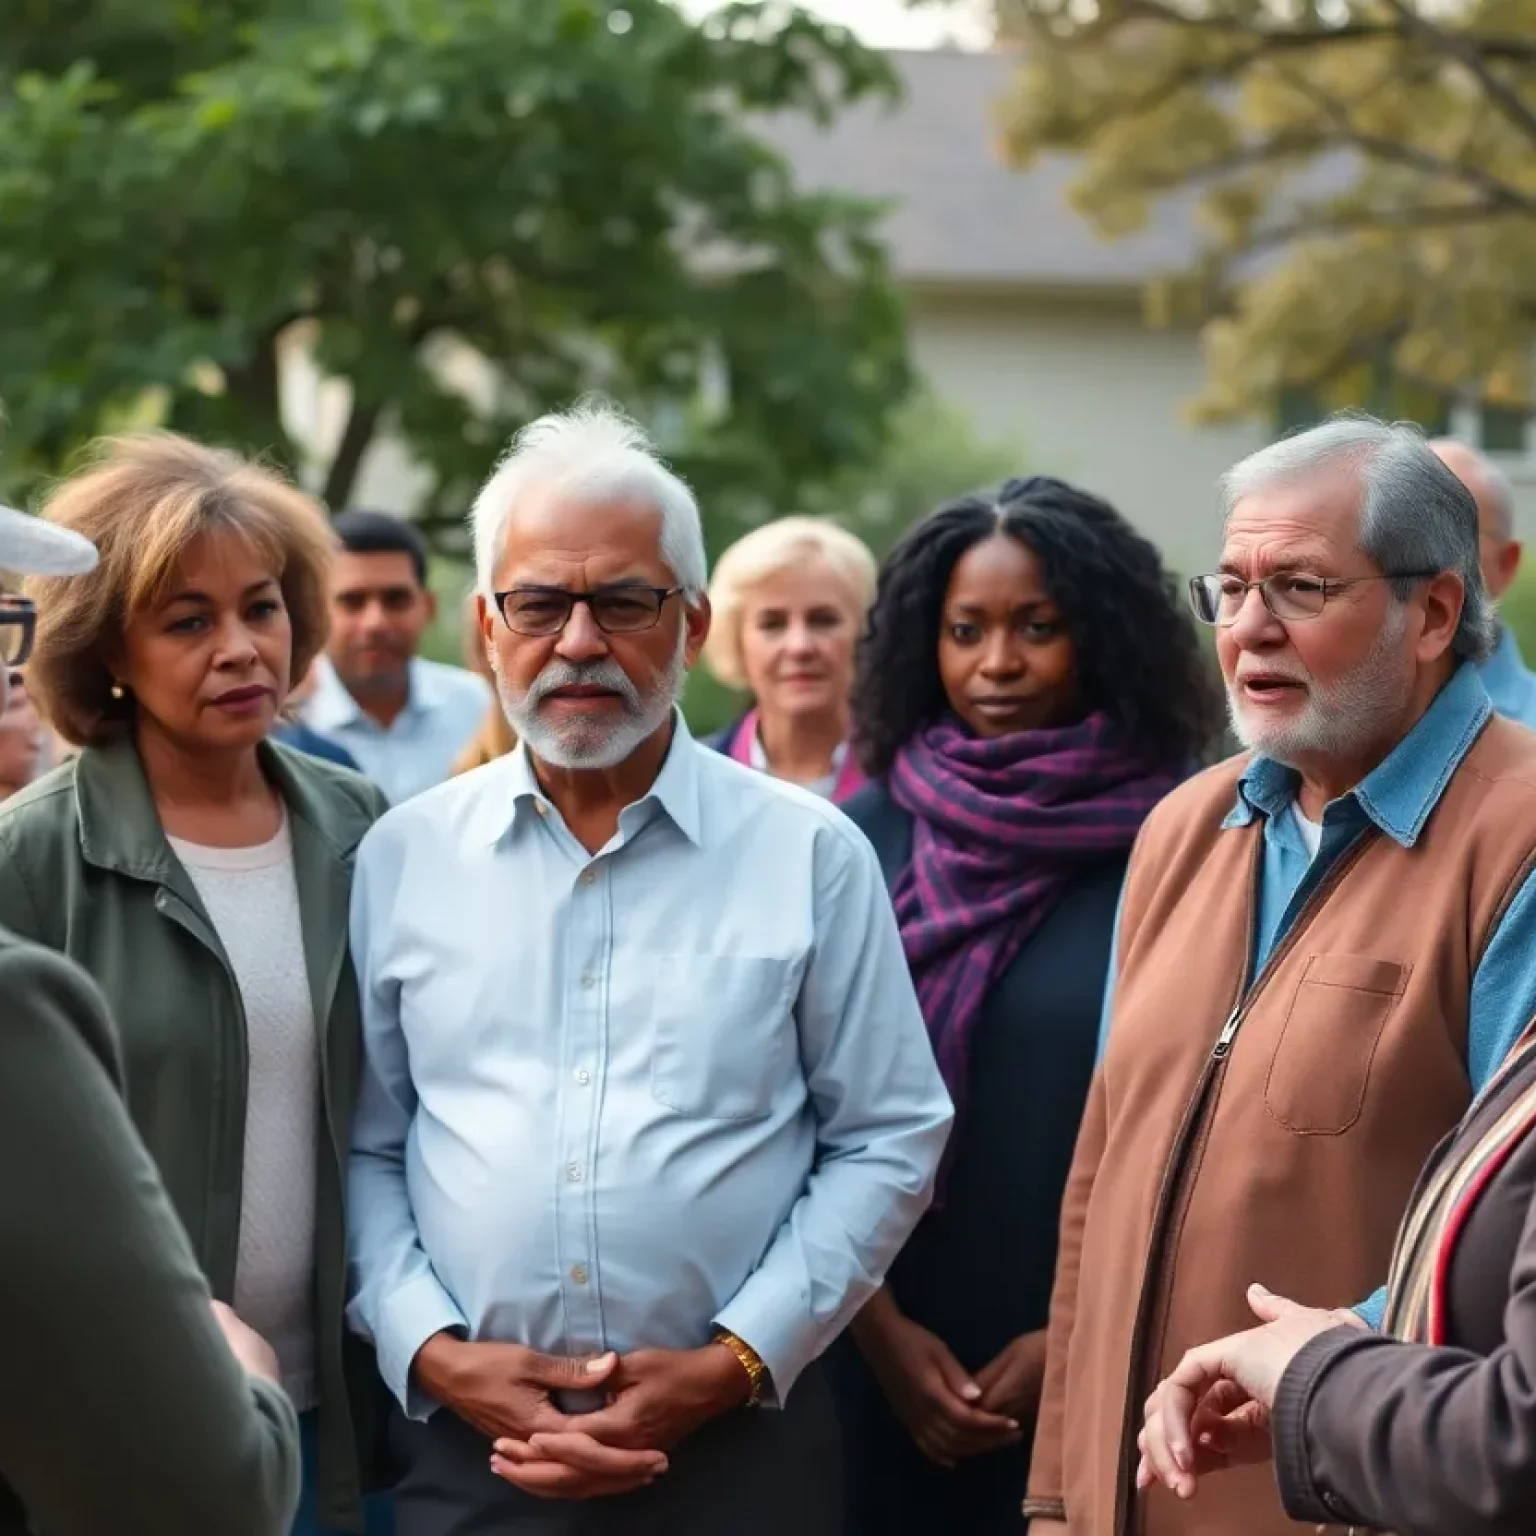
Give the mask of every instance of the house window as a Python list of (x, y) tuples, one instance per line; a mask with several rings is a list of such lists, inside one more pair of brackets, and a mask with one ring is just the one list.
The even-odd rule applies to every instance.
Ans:
[(1371, 413), (1388, 420), (1408, 420), (1417, 424), (1430, 436), (1447, 436), (1451, 428), (1451, 399), (1436, 392), (1395, 379), (1386, 369), (1372, 368), (1364, 400), (1359, 391), (1360, 379), (1341, 380), (1337, 399), (1327, 398), (1316, 388), (1305, 386), (1286, 386), (1276, 396), (1275, 422), (1277, 435), (1285, 435), (1317, 425), (1334, 410), (1351, 403), (1361, 403)]
[(1479, 446), (1487, 452), (1517, 455), (1524, 455), (1526, 451), (1528, 417), (1525, 411), (1484, 403), (1479, 411)]

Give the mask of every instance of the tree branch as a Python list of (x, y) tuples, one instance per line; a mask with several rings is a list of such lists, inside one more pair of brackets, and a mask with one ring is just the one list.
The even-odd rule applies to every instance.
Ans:
[(1507, 217), (1527, 217), (1522, 211), (1485, 204), (1467, 203), (1452, 205), (1426, 205), (1395, 210), (1372, 209), (1317, 218), (1302, 218), (1261, 230), (1242, 243), (1241, 252), (1249, 254), (1311, 237), (1374, 231), (1395, 231), (1458, 226)]
[[(1120, 14), (1127, 19), (1151, 20), (1187, 30), (1203, 32), (1223, 32), (1248, 38), (1261, 37), (1267, 44), (1284, 49), (1324, 46), (1334, 43), (1404, 38), (1412, 30), (1423, 30), (1419, 23), (1441, 36), (1449, 36), (1402, 6), (1392, 6), (1404, 20), (1402, 24), (1387, 27), (1376, 23), (1352, 22), (1333, 27), (1282, 28), (1257, 26), (1244, 18), (1186, 14), (1154, 0), (1125, 0)], [(1454, 37), (1477, 57), (1515, 62), (1536, 61), (1536, 40), (1511, 33), (1455, 32)]]
[(1458, 60), (1478, 82), (1488, 96), (1514, 126), (1536, 144), (1536, 116), (1513, 89), (1486, 65), (1475, 50), (1460, 35), (1444, 30), (1421, 16), (1401, 0), (1385, 0), (1388, 7), (1402, 18), (1405, 26), (1420, 35), (1434, 47)]
[(324, 504), (333, 511), (343, 508), (351, 496), (363, 455), (374, 437), (383, 410), (378, 404), (364, 404), (359, 401), (354, 383), (352, 400), (345, 429), (328, 471), (322, 493)]

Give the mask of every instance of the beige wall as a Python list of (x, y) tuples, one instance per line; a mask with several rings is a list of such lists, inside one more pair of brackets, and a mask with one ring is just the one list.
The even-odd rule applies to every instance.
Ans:
[(1150, 332), (1142, 326), (1135, 304), (926, 291), (911, 296), (912, 346), (918, 366), (943, 397), (967, 413), (983, 438), (1017, 445), (1023, 472), (1047, 473), (1080, 483), (1112, 502), (1162, 548), (1170, 563), (1186, 571), (1209, 565), (1217, 544), (1215, 480), (1227, 466), (1266, 440), (1260, 423), (1196, 430), (1180, 414), (1199, 386), (1201, 360), (1195, 340), (1187, 334)]

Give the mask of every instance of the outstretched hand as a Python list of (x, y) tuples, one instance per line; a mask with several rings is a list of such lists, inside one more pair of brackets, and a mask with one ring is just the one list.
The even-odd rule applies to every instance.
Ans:
[(1199, 1477), (1226, 1467), (1268, 1460), (1271, 1454), (1271, 1413), (1280, 1381), (1294, 1357), (1312, 1338), (1339, 1325), (1366, 1326), (1352, 1311), (1307, 1308), (1255, 1285), (1248, 1292), (1248, 1304), (1263, 1325), (1191, 1350), (1146, 1401), (1144, 1426), (1137, 1440), (1141, 1456), (1136, 1477), (1136, 1488), (1143, 1491), (1159, 1481), (1184, 1500), (1194, 1496)]

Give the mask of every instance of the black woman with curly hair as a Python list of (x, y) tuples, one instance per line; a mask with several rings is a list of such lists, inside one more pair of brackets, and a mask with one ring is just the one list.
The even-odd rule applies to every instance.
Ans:
[(1190, 622), (1155, 549), (1106, 503), (1059, 480), (1036, 476), (949, 503), (914, 527), (885, 563), (857, 664), (853, 742), (872, 783), (844, 807), (879, 852), (937, 1059), (958, 1110), (935, 1204), (834, 1356), (848, 1463), (848, 1533), (1017, 1532), (1043, 1364), (1060, 1203), (1093, 1065), (1119, 891), (1131, 845), (1147, 812), (1200, 761), (1221, 730), (1221, 702)]

